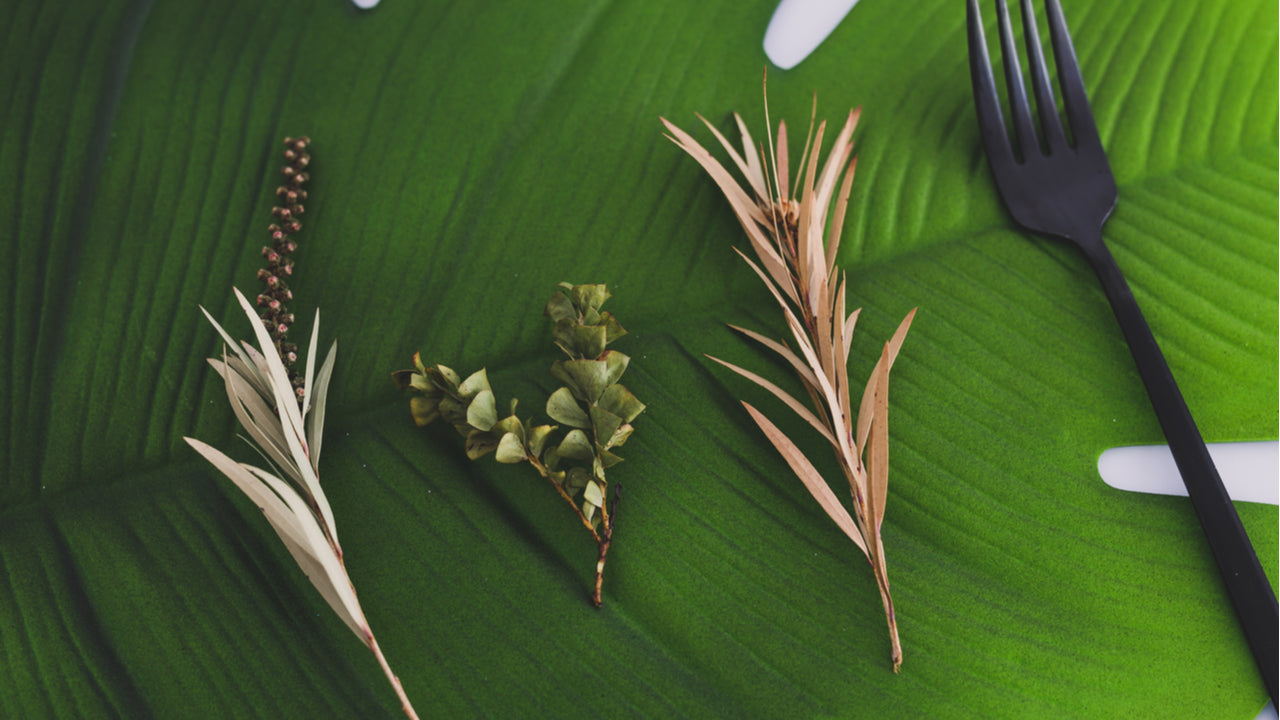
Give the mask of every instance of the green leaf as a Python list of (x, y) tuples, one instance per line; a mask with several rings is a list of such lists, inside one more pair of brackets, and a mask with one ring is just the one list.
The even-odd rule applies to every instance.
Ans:
[(628, 333), (610, 312), (605, 312), (601, 314), (601, 319), (606, 330), (606, 342), (611, 343)]
[[(418, 375), (415, 370), (402, 370), (391, 373), (393, 381), (400, 389), (406, 389), (414, 385), (414, 377)], [(430, 384), (424, 382), (424, 386)]]
[(465, 444), (465, 453), (469, 459), (476, 460), (491, 452), (495, 451), (499, 444), (500, 438), (489, 432), (476, 429), (471, 431), (466, 435)]
[(613, 436), (607, 443), (607, 448), (612, 448), (622, 446), (630, 437), (634, 431), (634, 427), (628, 424), (618, 428)]
[(573, 305), (582, 313), (590, 312), (598, 314), (600, 308), (611, 295), (603, 284), (585, 284), (573, 286), (571, 290)]
[(575, 429), (568, 432), (558, 447), (558, 455), (563, 458), (585, 462), (590, 462), (594, 457), (594, 451), (591, 441), (581, 429)]
[(420, 426), (428, 425), (440, 416), (438, 409), (440, 404), (440, 398), (419, 395), (410, 398), (410, 404), (411, 414), (416, 424)]
[(534, 457), (540, 457), (542, 454), (547, 441), (557, 426), (547, 425), (534, 426), (529, 432), (528, 447), (530, 455)]
[(546, 408), (547, 415), (557, 422), (576, 428), (587, 428), (591, 426), (591, 422), (571, 390), (567, 387), (561, 387), (554, 392), (547, 401)]
[(433, 395), (439, 396), (442, 392), (428, 378), (425, 374), (413, 373), (408, 379), (408, 385), (414, 389), (428, 396)]
[(589, 411), (596, 438), (601, 445), (607, 446), (623, 423), (623, 419), (597, 406), (592, 406)]
[(645, 405), (638, 400), (628, 389), (621, 385), (615, 384), (609, 387), (602, 393), (598, 406), (622, 418), (623, 422), (631, 422), (645, 409)]
[[(606, 469), (611, 467), (619, 463), (624, 459), (620, 457), (608, 450), (601, 450), (600, 457), (601, 466)], [(610, 446), (614, 446), (622, 444), (621, 442), (615, 442)], [(625, 437), (623, 439), (625, 442)]]
[(610, 368), (606, 360), (559, 360), (551, 367), (551, 374), (557, 379), (565, 383), (578, 400), (591, 404), (597, 401), (606, 387), (610, 384)]
[(486, 369), (482, 368), (471, 375), (458, 386), (458, 395), (465, 399), (470, 399), (479, 396), (482, 392), (491, 391)]
[(593, 359), (598, 358), (604, 351), (607, 338), (607, 330), (606, 326), (588, 325), (577, 325), (565, 320), (556, 324), (555, 335), (556, 341), (559, 346), (572, 356)]
[(525, 424), (512, 414), (495, 422), (489, 431), (499, 434), (503, 434), (510, 433), (515, 435), (523, 442), (526, 436)]
[(611, 350), (604, 353), (601, 358), (606, 364), (605, 382), (606, 386), (616, 384), (627, 368), (631, 357), (615, 350)]
[(489, 431), (497, 421), (496, 401), (492, 392), (488, 388), (478, 392), (468, 406), (466, 417), (468, 424), (480, 431)]
[(557, 324), (561, 321), (576, 321), (577, 317), (577, 313), (569, 296), (561, 292), (555, 292), (548, 301), (544, 310), (544, 314), (550, 318), (553, 324)]
[(583, 493), (583, 501), (582, 508), (584, 516), (590, 521), (594, 521), (596, 517), (596, 509), (603, 507), (604, 499), (600, 486), (597, 482), (591, 481), (586, 484)]
[(465, 424), (468, 408), (451, 397), (445, 396), (439, 399), (438, 408), (441, 415), (453, 425)]
[[(54, 0), (0, 5), (0, 244), (4, 244), (0, 448), (0, 718), (403, 718), (377, 664), (314, 590), (259, 511), (180, 440), (185, 434), (249, 463), (218, 377), (205, 363), (223, 344), (196, 310), (201, 304), (238, 339), (249, 337), (229, 289), (255, 294), (283, 134), (310, 134), (314, 169), (291, 285), (298, 319), (323, 309), (321, 347), (338, 338), (320, 470), (360, 599), (383, 650), (424, 717), (617, 717), (1256, 718), (1264, 695), (1188, 501), (1112, 491), (1097, 478), (1096, 456), (1110, 445), (1159, 443), (1162, 437), (1104, 295), (1077, 252), (1016, 229), (1000, 202), (981, 151), (969, 87), (963, 14), (957, 1), (862, 2), (802, 64), (768, 71), (771, 121), (787, 120), (794, 165), (813, 103), (831, 124), (859, 105), (858, 166), (839, 258), (859, 317), (849, 374), (861, 383), (902, 317), (920, 308), (893, 372), (890, 480), (883, 534), (906, 659), (899, 677), (889, 670), (882, 607), (862, 554), (829, 521), (736, 401), (751, 401), (810, 455), (838, 495), (848, 493), (823, 440), (767, 391), (702, 358), (706, 352), (757, 372), (804, 400), (786, 365), (723, 326), (728, 321), (780, 339), (788, 332), (765, 290), (731, 250), (746, 238), (706, 174), (662, 136), (661, 116), (713, 144), (697, 113), (736, 141), (735, 109), (763, 141), (761, 37), (778, 2), (383, 2), (367, 13), (333, 2)], [(1208, 440), (1276, 439), (1278, 410), (1277, 7), (1275, 2), (1062, 0), (1101, 135), (1121, 192), (1104, 234)], [(416, 427), (387, 375), (415, 353), (489, 373), (536, 408), (553, 388), (545, 370), (557, 355), (540, 305), (563, 278), (610, 284), (609, 307), (633, 333), (610, 345), (635, 356), (625, 384), (649, 405), (610, 480), (624, 485), (601, 612), (584, 600), (597, 552), (565, 502), (528, 468), (467, 462), (452, 429)], [(1273, 582), (1278, 554), (1276, 507), (1237, 504)], [(309, 323), (299, 321), (290, 338), (307, 347)]]
[(580, 466), (574, 466), (567, 471), (564, 483), (564, 487), (566, 491), (571, 497), (582, 491), (589, 484), (594, 484), (592, 476), (590, 471)]
[(505, 463), (510, 464), (522, 462), (527, 459), (525, 448), (519, 437), (515, 433), (507, 432), (501, 438), (495, 452), (495, 460), (500, 463)]
[(460, 375), (450, 368), (439, 364), (434, 367), (440, 374), (442, 378), (449, 387), (457, 389), (462, 382)]

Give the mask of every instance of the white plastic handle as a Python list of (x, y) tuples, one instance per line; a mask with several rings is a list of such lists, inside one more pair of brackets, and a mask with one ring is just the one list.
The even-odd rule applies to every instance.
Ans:
[(807, 57), (829, 35), (856, 4), (858, 0), (781, 0), (766, 30), (764, 41), (764, 50), (770, 61), (781, 69), (790, 69)]
[[(1259, 442), (1211, 443), (1207, 446), (1229, 496), (1236, 501), (1280, 504), (1280, 441), (1260, 441)], [(1106, 484), (1121, 490), (1168, 495), (1186, 495), (1187, 493), (1167, 445), (1113, 447), (1102, 453), (1098, 461), (1098, 471)]]

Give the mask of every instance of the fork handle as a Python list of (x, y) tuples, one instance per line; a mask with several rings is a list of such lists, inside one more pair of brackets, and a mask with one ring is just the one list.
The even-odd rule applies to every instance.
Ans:
[(1154, 409), (1204, 532), (1230, 598), (1272, 702), (1277, 703), (1278, 616), (1276, 595), (1263, 570), (1169, 367), (1127, 283), (1100, 235), (1080, 244), (1101, 283), (1129, 346)]

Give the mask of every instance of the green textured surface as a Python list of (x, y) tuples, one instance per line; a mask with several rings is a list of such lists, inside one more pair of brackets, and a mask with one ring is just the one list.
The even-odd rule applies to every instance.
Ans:
[[(201, 360), (218, 350), (197, 303), (246, 337), (229, 288), (252, 290), (283, 134), (311, 134), (316, 162), (295, 285), (300, 317), (321, 306), (323, 339), (340, 339), (321, 473), (361, 600), (386, 653), (424, 717), (1067, 717), (1252, 718), (1265, 699), (1186, 500), (1115, 492), (1098, 480), (1093, 463), (1106, 446), (1159, 441), (1159, 432), (1102, 293), (1075, 253), (1012, 230), (981, 157), (969, 92), (962, 2), (867, 0), (795, 71), (770, 71), (772, 114), (802, 129), (816, 88), (822, 118), (863, 105), (859, 164), (841, 264), (850, 271), (850, 306), (864, 306), (852, 374), (865, 378), (881, 343), (911, 306), (921, 309), (894, 371), (891, 493), (884, 533), (906, 662), (893, 676), (878, 594), (866, 563), (793, 478), (735, 401), (750, 398), (825, 462), (821, 445), (766, 394), (702, 358), (704, 351), (781, 377), (781, 369), (723, 327), (725, 320), (783, 334), (769, 297), (729, 248), (743, 239), (727, 205), (697, 166), (660, 135), (660, 114), (693, 132), (699, 111), (724, 128), (733, 109), (760, 127), (761, 38), (775, 3), (661, 0), (443, 3), (390, 0), (366, 14), (340, 2), (49, 2), (0, 4), (0, 234), (4, 239), (0, 475), (0, 717), (396, 717), (398, 707), (375, 663), (315, 594), (255, 510), (180, 441), (185, 434), (231, 449), (235, 427), (218, 379)], [(1209, 441), (1277, 437), (1277, 5), (1263, 0), (1117, 3), (1063, 0), (1122, 197), (1106, 234)], [(627, 384), (650, 406), (612, 479), (625, 487), (602, 611), (585, 602), (595, 547), (548, 489), (519, 469), (468, 463), (448, 432), (416, 430), (388, 376), (416, 351), (463, 370), (488, 365), (500, 398), (545, 396), (553, 357), (540, 307), (558, 280), (610, 283), (613, 309), (632, 334), (617, 346), (634, 357)], [(1238, 505), (1274, 585), (1278, 526), (1275, 506)]]

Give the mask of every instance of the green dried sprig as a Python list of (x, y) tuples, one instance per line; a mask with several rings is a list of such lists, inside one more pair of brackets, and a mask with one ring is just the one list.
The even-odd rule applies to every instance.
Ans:
[(547, 303), (544, 312), (553, 322), (553, 341), (568, 356), (553, 363), (550, 374), (563, 384), (546, 400), (545, 413), (559, 425), (533, 423), (532, 419), (520, 420), (516, 414), (517, 402), (513, 399), (505, 416), (499, 417), (497, 401), (484, 368), (464, 378), (446, 365), (424, 365), (419, 353), (414, 355), (414, 368), (392, 374), (399, 387), (413, 391), (409, 406), (415, 423), (422, 427), (442, 418), (464, 437), (466, 455), (474, 461), (492, 452), (497, 462), (509, 464), (528, 463), (558, 491), (599, 545), (592, 603), (601, 606), (603, 574), (616, 520), (617, 489), (611, 501), (605, 471), (622, 460), (615, 452), (633, 433), (632, 421), (646, 408), (619, 380), (629, 365), (630, 357), (607, 346), (627, 333), (618, 321), (601, 307), (610, 296), (605, 285), (575, 285), (564, 282)]

